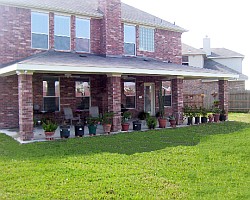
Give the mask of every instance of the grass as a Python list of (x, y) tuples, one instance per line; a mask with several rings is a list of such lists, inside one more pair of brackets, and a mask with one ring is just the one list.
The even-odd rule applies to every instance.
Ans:
[(108, 136), (62, 140), (21, 145), (8, 136), (0, 134), (0, 165), (1, 169), (0, 184), (0, 199), (131, 199), (231, 199), (250, 199), (249, 185), (250, 165), (249, 153), (250, 147), (250, 124), (239, 122), (227, 122), (216, 124), (211, 124), (174, 129), (170, 129), (158, 131), (138, 132)]

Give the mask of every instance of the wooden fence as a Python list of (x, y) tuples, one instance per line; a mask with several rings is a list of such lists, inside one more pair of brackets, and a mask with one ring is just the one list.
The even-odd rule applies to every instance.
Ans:
[(250, 112), (250, 90), (245, 90), (247, 91), (234, 92), (230, 92), (229, 95), (229, 111)]

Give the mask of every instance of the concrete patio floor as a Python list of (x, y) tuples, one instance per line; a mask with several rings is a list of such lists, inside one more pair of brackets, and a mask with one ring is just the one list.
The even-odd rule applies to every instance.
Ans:
[[(19, 136), (19, 132), (18, 128), (10, 129), (0, 129), (0, 133), (6, 134), (7, 135), (11, 137), (20, 143), (23, 144), (35, 142), (49, 141), (50, 140), (46, 140), (45, 136), (44, 131), (42, 128), (42, 126), (37, 126), (39, 127), (34, 127), (34, 136), (33, 140), (29, 141), (22, 141)], [(103, 130), (103, 126), (102, 125), (98, 125), (97, 127), (96, 136), (106, 135)], [(55, 132), (54, 137), (53, 135), (54, 140), (61, 139), (60, 134), (60, 128), (59, 126)], [(75, 138), (75, 134), (74, 125), (71, 125), (70, 128), (70, 137), (68, 138)], [(147, 131), (150, 129), (148, 129), (145, 121), (143, 119), (141, 127), (141, 131)], [(84, 136), (82, 137), (90, 137), (89, 133), (88, 128), (86, 125), (84, 128)], [(127, 132), (129, 133), (134, 131), (133, 128), (133, 124), (131, 120), (129, 129)], [(110, 135), (115, 134), (122, 133), (126, 133), (126, 132), (127, 131), (121, 131), (119, 132), (111, 132)], [(166, 129), (167, 128), (172, 128), (169, 123), (168, 121)], [(179, 125), (176, 127), (183, 127), (187, 125), (185, 125)], [(157, 128), (154, 130), (159, 130), (162, 128), (158, 128), (159, 126), (157, 125)]]

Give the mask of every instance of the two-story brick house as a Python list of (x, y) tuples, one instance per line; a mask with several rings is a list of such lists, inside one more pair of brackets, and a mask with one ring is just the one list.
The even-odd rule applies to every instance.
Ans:
[(62, 0), (0, 0), (0, 128), (19, 127), (20, 137), (24, 140), (30, 140), (33, 136), (33, 118), (35, 117), (34, 108), (45, 113), (52, 112), (61, 115), (63, 107), (80, 108), (87, 112), (90, 106), (98, 106), (101, 112), (111, 111), (115, 113), (113, 120), (113, 131), (120, 131), (121, 109), (122, 104), (136, 116), (139, 111), (144, 111), (154, 115), (158, 109), (157, 93), (162, 87), (166, 89), (165, 104), (167, 112), (175, 115), (180, 123), (182, 119), (183, 101), (183, 79), (210, 78), (220, 78), (218, 85), (223, 108), (227, 109), (227, 79), (238, 76), (233, 74), (219, 73), (211, 70), (182, 66), (181, 35), (186, 31), (182, 28), (123, 3), (119, 0), (74, 0), (70, 1)]

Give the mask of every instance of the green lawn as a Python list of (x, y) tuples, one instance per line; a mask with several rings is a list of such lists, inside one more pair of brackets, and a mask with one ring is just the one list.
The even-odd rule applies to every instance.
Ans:
[(239, 122), (224, 122), (226, 123), (211, 124), (174, 129), (170, 129), (158, 131), (138, 132), (107, 136), (51, 141), (21, 145), (6, 135), (0, 133), (0, 165), (1, 169), (0, 182), (0, 199), (104, 199), (209, 199), (227, 199), (250, 199), (249, 179), (250, 171), (250, 124)]

